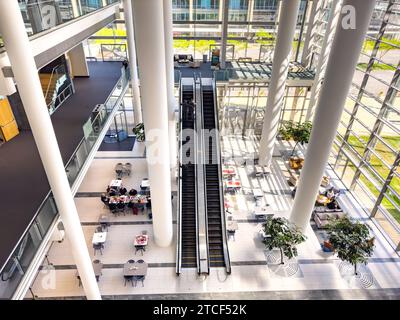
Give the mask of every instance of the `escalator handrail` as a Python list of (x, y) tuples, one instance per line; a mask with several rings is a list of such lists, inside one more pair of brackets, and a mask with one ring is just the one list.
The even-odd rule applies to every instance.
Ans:
[(218, 116), (217, 101), (216, 79), (214, 77), (212, 80), (213, 93), (214, 107), (214, 112), (215, 116), (214, 119), (215, 123), (216, 145), (216, 153), (219, 161), (218, 166), (218, 173), (220, 200), (221, 198), (220, 205), (221, 219), (223, 247), (225, 266), (226, 271), (229, 275), (231, 272), (231, 268), (227, 236), (226, 225), (224, 199), (224, 192), (222, 180), (222, 169), (221, 171), (222, 160), (220, 148), (219, 122)]
[[(205, 139), (204, 130), (203, 130), (197, 134), (201, 133), (201, 137), (203, 149), (202, 156), (202, 163), (198, 163), (203, 167), (203, 172), (204, 196), (205, 218), (204, 216), (205, 222), (206, 243), (207, 257), (207, 272), (209, 275), (210, 271), (210, 257), (209, 246), (208, 223), (208, 209), (207, 198), (206, 169), (205, 160), (206, 150), (204, 149), (206, 145), (205, 143)], [(201, 129), (204, 129), (204, 111), (203, 90), (203, 86), (202, 82), (201, 73), (199, 74), (200, 86), (201, 109), (201, 122), (202, 124)]]
[(176, 257), (177, 261), (176, 266), (176, 272), (178, 275), (181, 273), (182, 263), (182, 233), (181, 229), (182, 227), (181, 223), (182, 219), (182, 196), (181, 198), (182, 186), (181, 182), (182, 176), (182, 150), (181, 145), (183, 141), (182, 136), (182, 111), (181, 104), (182, 106), (183, 87), (182, 82), (180, 76), (179, 84), (180, 96), (179, 103), (179, 139), (178, 148), (179, 160), (178, 167), (179, 165), (178, 178), (178, 188), (177, 211), (177, 236)]
[[(197, 138), (195, 135), (197, 130), (196, 126), (196, 122), (197, 114), (195, 110), (194, 112), (194, 130), (193, 139), (194, 139), (193, 143), (194, 151), (193, 149), (194, 156), (193, 161), (194, 159), (194, 170), (195, 192), (195, 197), (194, 197), (196, 202), (194, 208), (195, 206), (195, 219), (196, 241), (196, 256), (197, 272), (200, 273), (200, 265), (199, 244), (199, 234), (198, 213), (198, 196), (197, 175), (197, 164), (195, 160), (196, 158), (195, 152), (197, 151)], [(195, 101), (196, 95), (196, 74), (194, 74), (193, 77), (193, 101)], [(196, 110), (196, 108), (193, 109)]]

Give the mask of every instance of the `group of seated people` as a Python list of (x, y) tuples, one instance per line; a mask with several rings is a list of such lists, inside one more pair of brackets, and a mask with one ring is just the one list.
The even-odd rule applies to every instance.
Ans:
[(138, 210), (140, 209), (143, 211), (145, 207), (151, 208), (151, 199), (149, 195), (140, 195), (136, 189), (130, 189), (128, 193), (127, 188), (123, 187), (118, 189), (107, 187), (106, 193), (101, 194), (101, 201), (109, 208), (112, 213), (125, 212), (126, 207), (133, 210), (133, 214), (138, 214)]
[(341, 192), (333, 187), (327, 189), (326, 190), (324, 193), (321, 194), (326, 197), (327, 197), (328, 201), (327, 200), (326, 206), (327, 208), (332, 210), (336, 209), (340, 209), (340, 207), (337, 201), (337, 197), (338, 197), (340, 193)]

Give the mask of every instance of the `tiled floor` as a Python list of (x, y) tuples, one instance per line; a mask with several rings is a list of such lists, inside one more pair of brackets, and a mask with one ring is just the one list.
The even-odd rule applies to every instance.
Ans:
[[(400, 298), (398, 290), (381, 290), (387, 288), (400, 288), (400, 259), (373, 224), (367, 221), (377, 239), (375, 251), (361, 279), (350, 278), (343, 273), (347, 267), (331, 254), (322, 252), (318, 238), (310, 228), (306, 231), (307, 241), (299, 246), (299, 255), (296, 260), (287, 264), (284, 268), (266, 263), (274, 257), (266, 252), (260, 240), (261, 223), (256, 222), (251, 212), (254, 205), (254, 197), (239, 193), (225, 196), (231, 204), (234, 219), (238, 221), (239, 227), (234, 240), (229, 240), (229, 249), (232, 266), (232, 273), (226, 276), (224, 268), (214, 268), (206, 279), (197, 277), (194, 269), (187, 269), (178, 277), (175, 272), (175, 241), (169, 248), (159, 248), (154, 243), (151, 223), (146, 214), (137, 216), (129, 215), (111, 218), (112, 225), (109, 230), (103, 255), (96, 255), (104, 264), (103, 274), (99, 282), (99, 287), (104, 298), (113, 299), (123, 298), (164, 297), (159, 295), (172, 294), (164, 298), (187, 298), (187, 294), (194, 298), (205, 298), (213, 296), (243, 299), (249, 298), (258, 299), (321, 299), (334, 297), (348, 299)], [(143, 144), (136, 143), (133, 152), (98, 152), (80, 188), (76, 202), (90, 254), (94, 258), (91, 240), (99, 215), (107, 212), (97, 194), (102, 192), (114, 175), (113, 169), (116, 162), (131, 162), (133, 167), (132, 176), (122, 178), (125, 185), (131, 187), (138, 187), (142, 178), (147, 176), (147, 170)], [(56, 269), (49, 273), (47, 267), (39, 273), (33, 287), (33, 292), (40, 298), (84, 297), (84, 293), (75, 276), (76, 272), (67, 239), (60, 243), (53, 243), (49, 253), (49, 259)], [(285, 177), (288, 173), (284, 160), (278, 156), (281, 148), (288, 147), (278, 143), (276, 155), (273, 161), (272, 172), (268, 177), (254, 178), (254, 165), (236, 167), (244, 188), (261, 188), (264, 192), (264, 201), (268, 203), (271, 212), (278, 216), (288, 217), (293, 200)], [(123, 286), (122, 265), (129, 259), (143, 258), (149, 265), (144, 287)], [(251, 139), (245, 140), (234, 137), (224, 137), (223, 147), (225, 151), (233, 150), (236, 154), (257, 150), (257, 143)], [(145, 229), (151, 238), (148, 247), (143, 256), (134, 254), (132, 240), (134, 235), (138, 234)], [(353, 216), (365, 220), (366, 216), (355, 200), (346, 194), (341, 196), (342, 205)], [(176, 184), (173, 180), (173, 190), (176, 190)], [(340, 181), (333, 181), (340, 187)], [(49, 283), (49, 277), (53, 277), (53, 281)]]

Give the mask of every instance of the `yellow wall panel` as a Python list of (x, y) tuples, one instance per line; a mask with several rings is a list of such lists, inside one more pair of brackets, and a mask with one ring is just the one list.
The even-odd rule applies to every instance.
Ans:
[(0, 99), (0, 126), (2, 126), (6, 125), (14, 120), (14, 116), (10, 105), (8, 101), (8, 99)]
[(13, 138), (17, 135), (19, 134), (19, 130), (17, 124), (15, 120), (13, 120), (13, 121), (4, 126), (0, 126), (0, 130), (2, 131), (2, 136), (4, 137), (5, 141), (8, 141)]

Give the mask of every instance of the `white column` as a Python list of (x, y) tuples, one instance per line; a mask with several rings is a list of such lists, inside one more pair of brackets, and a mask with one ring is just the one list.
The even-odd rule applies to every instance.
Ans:
[(291, 0), (289, 1), (282, 1), (279, 17), (279, 23), (276, 44), (274, 54), (271, 79), (270, 80), (268, 91), (267, 105), (265, 111), (263, 127), (259, 150), (259, 160), (261, 165), (269, 166), (271, 162), (272, 158), (276, 135), (278, 130), (279, 118), (284, 96), (289, 64), (291, 56), (292, 46), (296, 28), (298, 13), (300, 4), (300, 0)]
[(325, 78), (317, 105), (312, 131), (306, 154), (304, 165), (302, 169), (291, 214), (290, 220), (303, 230), (308, 227), (315, 201), (331, 150), (348, 93), (351, 87), (353, 77), (372, 14), (376, 0), (345, 0), (343, 6), (348, 5), (355, 7), (355, 28), (343, 28), (342, 23), (347, 24), (349, 15), (347, 10), (340, 15), (327, 67)]
[(221, 69), (225, 69), (226, 65), (226, 51), (227, 47), (228, 29), (229, 9), (229, 0), (220, 0), (223, 1), (223, 12), (222, 27), (221, 40), (220, 61), (220, 67)]
[(311, 91), (308, 109), (307, 108), (306, 120), (310, 121), (312, 117), (314, 112), (314, 108), (316, 104), (321, 86), (327, 63), (329, 54), (331, 49), (332, 43), (340, 13), (341, 7), (341, 0), (332, 0), (332, 6), (330, 10), (330, 14), (326, 28), (325, 34), (322, 45), (315, 74), (314, 82)]
[(133, 8), (138, 59), (140, 69), (143, 112), (143, 117), (146, 137), (147, 159), (152, 202), (153, 224), (154, 235), (157, 245), (164, 247), (171, 244), (173, 232), (172, 225), (171, 186), (168, 129), (168, 109), (166, 75), (163, 12), (162, 2), (158, 0), (133, 0)]
[(134, 124), (136, 125), (143, 122), (142, 117), (142, 112), (140, 92), (138, 75), (137, 64), (136, 51), (135, 36), (133, 20), (132, 13), (132, 0), (123, 0), (124, 15), (128, 44), (129, 65), (130, 69), (132, 89), (132, 99), (134, 114)]
[(321, 8), (321, 6), (324, 1), (320, 0), (313, 0), (311, 10), (309, 16), (307, 25), (307, 29), (302, 53), (301, 62), (303, 66), (308, 66), (310, 59), (311, 51), (315, 36), (316, 27), (317, 23), (317, 20), (319, 16), (319, 11)]
[(166, 77), (167, 87), (168, 110), (169, 116), (169, 141), (170, 161), (170, 165), (174, 176), (177, 162), (177, 135), (176, 128), (175, 111), (177, 102), (176, 101), (174, 93), (175, 84), (174, 81), (173, 47), (173, 32), (172, 9), (172, 0), (163, 0), (164, 26), (165, 52)]
[(10, 1), (0, 1), (0, 29), (11, 64), (19, 91), (43, 165), (71, 246), (73, 258), (77, 266), (87, 298), (96, 300), (101, 298), (86, 243), (65, 170), (52, 124), (43, 94), (38, 74), (25, 27), (17, 0)]
[(71, 2), (73, 14), (75, 18), (79, 17), (80, 15), (80, 4), (78, 4), (78, 0), (72, 0)]
[(70, 62), (71, 70), (71, 75), (74, 77), (89, 77), (89, 70), (85, 55), (83, 44), (84, 43), (80, 43), (80, 44), (76, 46), (68, 52), (68, 57)]

